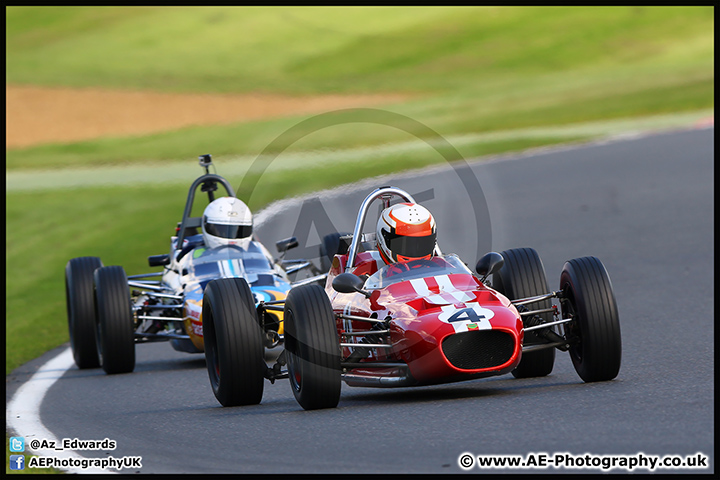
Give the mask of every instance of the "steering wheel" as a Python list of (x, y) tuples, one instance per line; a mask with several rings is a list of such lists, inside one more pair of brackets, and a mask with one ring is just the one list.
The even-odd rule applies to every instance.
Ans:
[(192, 250), (204, 244), (203, 243), (202, 241), (197, 241), (195, 242), (189, 242), (181, 251), (176, 258), (177, 263), (178, 262), (188, 253)]
[(240, 252), (244, 252), (245, 250), (241, 247), (237, 245), (229, 244), (227, 245), (222, 245), (218, 247), (215, 247), (213, 250), (217, 252), (221, 251), (225, 249), (232, 250), (236, 250)]
[[(389, 266), (386, 271), (385, 276), (392, 276), (413, 270), (418, 268), (425, 267), (437, 267), (436, 263), (430, 260), (426, 259), (420, 259), (409, 262), (401, 262), (395, 263)], [(409, 263), (414, 263), (410, 266)]]

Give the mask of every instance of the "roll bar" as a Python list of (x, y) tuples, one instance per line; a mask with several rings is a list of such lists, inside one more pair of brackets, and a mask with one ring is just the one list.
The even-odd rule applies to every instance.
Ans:
[[(409, 193), (397, 187), (388, 186), (378, 188), (369, 194), (362, 202), (356, 221), (350, 246), (348, 252), (348, 259), (346, 269), (353, 267), (362, 239), (362, 231), (369, 206), (376, 199), (381, 199), (383, 205), (383, 209), (390, 207), (390, 200), (394, 197), (398, 197), (407, 202), (413, 203), (417, 203)], [(435, 250), (435, 255), (443, 255), (436, 243)]]
[(202, 191), (207, 192), (210, 203), (214, 200), (214, 193), (217, 189), (217, 183), (220, 183), (225, 189), (230, 197), (236, 197), (234, 190), (228, 181), (222, 177), (216, 174), (206, 173), (195, 180), (190, 188), (187, 199), (178, 236), (177, 245), (182, 246), (184, 240), (186, 236), (186, 230), (193, 227), (198, 228), (202, 226), (202, 217), (190, 217), (197, 187), (202, 185)]

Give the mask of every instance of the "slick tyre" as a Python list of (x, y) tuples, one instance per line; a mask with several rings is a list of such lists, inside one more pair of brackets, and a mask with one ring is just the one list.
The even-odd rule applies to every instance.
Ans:
[(213, 393), (221, 405), (226, 407), (259, 404), (262, 399), (264, 387), (264, 376), (267, 366), (264, 359), (263, 332), (258, 322), (253, 295), (244, 278), (225, 278), (215, 280), (209, 283), (204, 291), (202, 314), (206, 364)]
[(348, 250), (348, 246), (346, 242), (340, 239), (342, 236), (351, 235), (348, 233), (335, 232), (324, 236), (319, 248), (321, 272), (328, 272), (331, 268), (333, 259), (336, 254), (346, 254)]
[(93, 272), (104, 265), (98, 257), (80, 257), (69, 260), (65, 269), (66, 304), (71, 348), (76, 365), (81, 369), (96, 368), (100, 367), (100, 363), (96, 340), (96, 320), (94, 303)]
[(561, 273), (560, 286), (564, 297), (561, 301), (563, 319), (572, 316), (574, 320), (566, 325), (567, 336), (579, 338), (578, 342), (571, 344), (569, 351), (574, 367), (581, 379), (586, 382), (606, 381), (617, 377), (621, 363), (621, 337), (617, 304), (609, 277), (603, 264), (595, 257), (584, 257), (566, 261)]
[(284, 312), (285, 332), (285, 346), (289, 378), (292, 391), (299, 404), (306, 410), (336, 407), (339, 401), (341, 386), (340, 348), (336, 328), (335, 317), (329, 300), (323, 288), (314, 284), (293, 288), (287, 296)]
[[(545, 294), (549, 292), (545, 270), (538, 253), (533, 248), (517, 248), (501, 252), (505, 262), (499, 272), (493, 275), (493, 287), (511, 300)], [(524, 353), (520, 363), (511, 373), (517, 378), (524, 378), (546, 376), (552, 372), (555, 359), (555, 348), (549, 348), (539, 351)], [(524, 346), (547, 343), (544, 339), (539, 338), (533, 332), (526, 332), (524, 339)], [(541, 302), (533, 303), (529, 308), (533, 310), (551, 308), (551, 300), (547, 299)], [(550, 313), (540, 314), (543, 321), (548, 322), (553, 321)]]
[(95, 305), (97, 320), (97, 345), (103, 370), (108, 374), (128, 373), (134, 371), (135, 361), (135, 352), (132, 309), (127, 279), (124, 269), (119, 266), (110, 266), (97, 269), (94, 273), (95, 297)]

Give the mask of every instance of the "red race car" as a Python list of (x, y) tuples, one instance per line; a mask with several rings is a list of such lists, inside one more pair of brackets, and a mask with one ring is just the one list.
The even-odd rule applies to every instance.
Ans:
[[(560, 290), (550, 292), (542, 263), (534, 249), (524, 248), (488, 253), (476, 263), (477, 276), (454, 254), (443, 255), (435, 241), (434, 219), (407, 192), (395, 187), (381, 187), (369, 194), (361, 205), (352, 235), (333, 234), (323, 239), (323, 252), (333, 259), (324, 288), (316, 283), (293, 287), (284, 301), (261, 303), (256, 308), (243, 278), (219, 279), (208, 284), (203, 305), (207, 362), (214, 393), (224, 406), (260, 403), (265, 379), (288, 378), (295, 398), (304, 409), (335, 408), (339, 402), (342, 380), (350, 386), (403, 387), (455, 382), (511, 373), (517, 378), (549, 375), (553, 368), (556, 349), (568, 351), (578, 375), (586, 382), (611, 380), (618, 374), (621, 357), (621, 340), (616, 302), (608, 274), (598, 258), (586, 257), (566, 261), (560, 276)], [(284, 310), (285, 348), (271, 368), (266, 365), (260, 345), (264, 310)], [(362, 234), (370, 204), (378, 199), (384, 208), (376, 232)], [(392, 198), (399, 197), (404, 210), (393, 215)]]

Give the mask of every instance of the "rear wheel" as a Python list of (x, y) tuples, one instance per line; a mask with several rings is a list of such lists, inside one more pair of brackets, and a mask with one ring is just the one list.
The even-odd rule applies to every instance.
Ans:
[(330, 270), (334, 256), (337, 254), (345, 254), (348, 250), (348, 244), (340, 238), (351, 234), (348, 233), (334, 232), (323, 237), (320, 247), (320, 261), (321, 271), (326, 272)]
[(617, 377), (621, 362), (621, 335), (616, 301), (610, 280), (604, 265), (595, 257), (583, 257), (567, 261), (562, 269), (560, 285), (564, 298), (560, 301), (564, 319), (571, 315), (574, 320), (566, 325), (567, 336), (579, 337), (579, 341), (572, 344), (569, 351), (574, 366), (579, 376), (586, 382), (605, 381)]
[(127, 279), (124, 269), (119, 266), (110, 266), (97, 269), (94, 273), (95, 295), (95, 303), (97, 319), (97, 344), (103, 370), (109, 374), (133, 372), (135, 364), (135, 352), (132, 309)]
[(233, 406), (259, 404), (263, 396), (264, 384), (264, 376), (267, 366), (264, 359), (263, 332), (257, 320), (253, 294), (244, 278), (225, 278), (214, 280), (208, 284), (204, 293), (202, 318), (206, 363), (213, 392), (218, 401), (224, 406)]
[(81, 369), (100, 367), (99, 356), (96, 341), (96, 320), (93, 293), (93, 272), (104, 265), (98, 257), (78, 257), (70, 260), (67, 264), (65, 270), (66, 302), (70, 343), (76, 365)]
[(285, 331), (285, 346), (290, 383), (294, 395), (299, 404), (306, 410), (337, 407), (341, 390), (341, 358), (334, 314), (329, 300), (323, 288), (317, 285), (298, 286), (291, 290), (286, 300), (284, 313)]
[[(537, 252), (531, 248), (518, 248), (500, 252), (504, 259), (503, 267), (493, 277), (493, 287), (508, 298), (512, 300), (545, 294), (549, 292), (545, 270)], [(520, 363), (511, 373), (517, 378), (523, 378), (545, 376), (551, 373), (554, 366), (555, 354), (554, 347), (541, 350), (524, 353)], [(526, 332), (524, 338), (524, 345), (548, 343), (531, 332)], [(550, 299), (534, 303), (528, 308), (532, 310), (544, 309), (552, 307)], [(539, 314), (543, 322), (552, 322), (552, 313)]]

